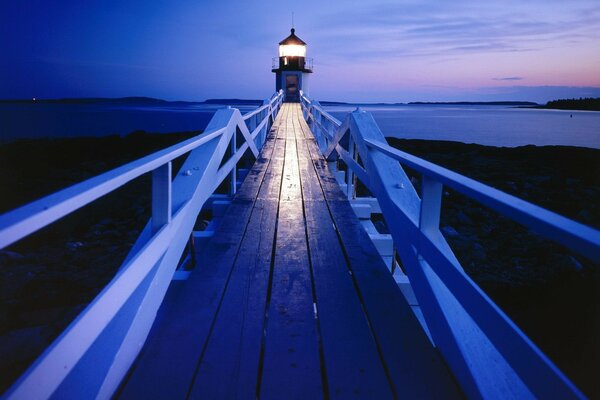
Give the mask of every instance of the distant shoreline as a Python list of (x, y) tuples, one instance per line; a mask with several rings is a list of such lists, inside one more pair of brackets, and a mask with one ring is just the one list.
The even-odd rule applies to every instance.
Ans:
[(539, 103), (524, 101), (499, 101), (481, 102), (477, 102), (459, 101), (457, 102), (411, 102), (407, 104), (412, 105), (486, 105), (509, 106), (535, 106)]
[(70, 98), (48, 99), (0, 99), (0, 104), (8, 104), (12, 103), (25, 104), (34, 104), (38, 103), (43, 104), (128, 104), (166, 105), (181, 104), (187, 104), (191, 105), (198, 104), (222, 104), (226, 105), (230, 104), (241, 105), (260, 105), (263, 100), (245, 99), (209, 99), (202, 101), (173, 101), (141, 96), (135, 96), (131, 97), (109, 98), (97, 98), (93, 97), (87, 98)]
[(562, 110), (585, 111), (600, 111), (600, 98), (581, 98), (579, 99), (562, 99), (550, 101), (543, 105), (534, 106), (531, 108), (546, 109)]
[[(98, 97), (82, 98), (37, 99), (0, 99), (0, 104), (14, 103), (27, 104), (34, 104), (38, 103), (47, 104), (103, 104), (107, 103), (116, 104), (147, 104), (151, 105), (184, 104), (227, 104), (250, 105), (260, 105), (263, 100), (249, 99), (223, 98), (224, 99), (209, 99), (202, 101), (181, 101), (183, 100), (172, 101), (155, 98), (140, 96), (130, 96), (132, 97), (109, 98)], [(356, 103), (352, 102), (320, 101), (320, 105), (346, 105), (350, 106), (357, 105), (373, 106), (426, 105), (479, 105), (502, 106), (542, 106), (536, 102), (520, 101), (484, 101), (476, 102), (466, 101), (444, 102), (409, 102), (405, 103), (401, 102), (390, 103), (382, 102), (368, 103), (360, 102)]]
[[(519, 108), (548, 109), (582, 111), (600, 111), (600, 99), (589, 98), (585, 99), (565, 99), (549, 101), (545, 104), (527, 101), (465, 101), (431, 102), (418, 101), (414, 102), (377, 102), (373, 103), (363, 102), (320, 101), (320, 105), (329, 106), (411, 106), (415, 105), (448, 106), (510, 106)], [(193, 105), (197, 104), (234, 105), (252, 105), (259, 106), (263, 100), (230, 98), (216, 99), (209, 99), (202, 101), (172, 101), (142, 96), (133, 96), (129, 97), (111, 98), (95, 97), (85, 98), (31, 99), (0, 99), (0, 104), (98, 104), (134, 104), (157, 105)]]
[(352, 105), (379, 106), (400, 106), (423, 105), (476, 105), (499, 106), (536, 106), (540, 104), (534, 102), (520, 101), (501, 101), (479, 102), (460, 101), (454, 102), (412, 102), (404, 103), (400, 102), (394, 103), (352, 103), (344, 102), (322, 101), (319, 104), (330, 106), (341, 105), (354, 106)]
[(600, 111), (600, 107), (594, 109), (590, 109), (582, 107), (572, 106), (574, 107), (556, 107), (544, 105), (540, 105), (536, 106), (529, 106), (531, 107), (526, 106), (518, 107), (521, 108), (542, 109), (552, 110), (573, 111), (585, 111), (598, 112)]

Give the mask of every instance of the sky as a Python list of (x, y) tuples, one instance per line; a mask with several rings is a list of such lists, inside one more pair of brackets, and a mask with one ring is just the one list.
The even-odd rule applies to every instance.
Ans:
[(600, 97), (600, 0), (581, 0), (425, 1), (394, 0), (358, 1), (327, 0), (281, 1), (256, 1), (78, 0), (34, 1), (2, 1), (0, 8), (0, 99), (33, 98), (148, 96), (170, 100), (202, 100), (210, 98), (266, 98), (274, 91), (275, 81), (270, 60), (277, 55), (277, 43), (289, 34), (293, 11), (296, 34), (308, 44), (308, 56), (315, 59), (310, 85), (311, 97), (321, 100), (359, 102), (460, 101), (517, 100), (543, 102), (557, 98)]

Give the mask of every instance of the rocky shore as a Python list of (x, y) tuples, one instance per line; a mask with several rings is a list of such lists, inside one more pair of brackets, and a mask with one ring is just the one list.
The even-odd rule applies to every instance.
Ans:
[[(1, 394), (97, 294), (112, 278), (150, 216), (150, 194), (151, 182), (147, 174), (80, 210), (0, 252), (0, 392)], [(95, 138), (21, 140), (0, 146), (0, 209), (1, 213), (166, 147), (199, 133), (150, 134), (135, 132), (124, 137), (114, 136)]]
[[(556, 363), (590, 396), (599, 394), (594, 372), (599, 370), (598, 346), (599, 328), (599, 266), (546, 240), (451, 190), (444, 190), (442, 230), (467, 272)], [(0, 394), (110, 280), (149, 217), (150, 211), (150, 179), (143, 177), (67, 218), (0, 252)], [(559, 146), (543, 147), (497, 148), (451, 142), (389, 139), (392, 145), (596, 228), (600, 227), (600, 150)], [(100, 138), (26, 140), (0, 145), (0, 213), (199, 133), (153, 134), (138, 132), (124, 137), (115, 136)]]
[[(452, 190), (444, 189), (441, 230), (468, 274), (567, 375), (587, 394), (593, 397), (600, 394), (600, 388), (595, 375), (600, 366), (600, 266), (546, 239)], [(409, 153), (416, 155), (594, 228), (600, 228), (600, 150), (574, 147), (556, 146), (505, 148), (439, 141), (389, 139), (390, 144)], [(418, 186), (418, 176), (414, 174), (413, 182)]]

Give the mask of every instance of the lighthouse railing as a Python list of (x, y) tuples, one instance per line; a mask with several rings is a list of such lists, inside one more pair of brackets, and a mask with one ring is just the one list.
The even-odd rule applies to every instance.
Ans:
[[(231, 192), (235, 191), (237, 163), (248, 150), (257, 157), (283, 100), (283, 94), (280, 90), (258, 108), (244, 115), (237, 109), (228, 107), (217, 111), (202, 134), (45, 197), (0, 216), (0, 250), (124, 185), (146, 173), (152, 173), (152, 215), (115, 277), (11, 387), (4, 396), (9, 399), (73, 398), (109, 398), (117, 388), (141, 349), (194, 227), (196, 219), (204, 204), (224, 180), (229, 177), (232, 181)], [(172, 160), (189, 153), (180, 171), (172, 177)], [(241, 137), (244, 143), (235, 143)]]
[[(346, 189), (349, 197), (354, 197), (353, 180), (347, 176), (355, 175), (377, 200), (392, 236), (395, 248), (418, 300), (433, 341), (469, 397), (498, 398), (514, 397), (563, 398), (583, 398), (582, 394), (569, 380), (475, 283), (464, 271), (439, 229), (443, 186), (449, 187), (550, 239), (596, 262), (600, 261), (600, 232), (501, 191), (389, 146), (371, 113), (356, 109), (341, 122), (324, 110), (319, 103), (302, 94), (301, 101), (304, 116), (324, 157), (331, 162), (343, 162), (347, 169)], [(422, 179), (420, 197), (402, 167), (408, 167), (421, 174)]]
[[(297, 63), (297, 66), (302, 69), (306, 69), (312, 71), (314, 62), (313, 63), (314, 58), (304, 58), (304, 62), (302, 63)], [(279, 57), (273, 57), (272, 60), (272, 70), (277, 69), (283, 67), (282, 62)]]

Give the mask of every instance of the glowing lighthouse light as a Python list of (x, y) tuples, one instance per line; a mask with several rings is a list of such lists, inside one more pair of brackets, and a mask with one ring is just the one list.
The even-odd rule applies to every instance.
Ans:
[(297, 36), (295, 34), (295, 30), (293, 27), (290, 35), (279, 43), (279, 57), (306, 57), (306, 43)]
[(279, 57), (306, 57), (306, 45), (290, 44), (279, 45)]
[(273, 59), (273, 63), (272, 72), (276, 73), (276, 91), (283, 90), (285, 102), (298, 102), (300, 99), (300, 91), (308, 95), (309, 93), (308, 86), (309, 76), (312, 72), (312, 59), (306, 59), (307, 48), (307, 44), (295, 34), (295, 29), (291, 28), (291, 34), (279, 43), (279, 57)]

